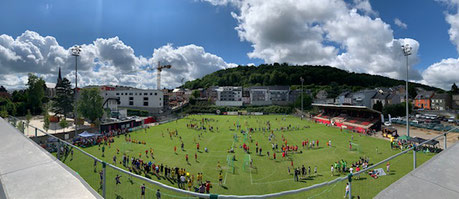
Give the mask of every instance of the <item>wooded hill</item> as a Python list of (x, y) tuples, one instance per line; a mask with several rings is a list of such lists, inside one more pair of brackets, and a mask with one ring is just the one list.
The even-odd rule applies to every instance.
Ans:
[[(204, 88), (211, 86), (242, 86), (246, 87), (251, 86), (286, 85), (294, 87), (301, 85), (300, 77), (304, 77), (304, 82), (305, 88), (316, 90), (323, 87), (327, 90), (336, 90), (336, 92), (343, 90), (350, 90), (354, 91), (366, 88), (387, 87), (391, 87), (399, 85), (405, 85), (405, 81), (389, 78), (384, 76), (350, 72), (336, 68), (328, 66), (295, 65), (281, 64), (273, 63), (275, 64), (262, 64), (259, 66), (240, 66), (233, 68), (220, 70), (195, 80), (186, 82), (182, 87), (191, 89)], [(436, 90), (441, 91), (441, 89), (417, 83), (410, 83), (411, 87), (419, 87), (428, 90)]]

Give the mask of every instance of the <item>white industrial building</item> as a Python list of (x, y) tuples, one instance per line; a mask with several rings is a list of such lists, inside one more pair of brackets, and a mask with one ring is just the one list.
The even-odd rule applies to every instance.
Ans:
[[(108, 100), (108, 106), (112, 109), (132, 109), (145, 110), (151, 113), (161, 113), (164, 106), (164, 95), (163, 91), (159, 90), (153, 90), (147, 89), (147, 90), (132, 88), (118, 88), (114, 90), (101, 91), (101, 93), (104, 98), (104, 102)], [(119, 101), (111, 100), (112, 99), (119, 99)], [(116, 108), (114, 103), (118, 103)]]

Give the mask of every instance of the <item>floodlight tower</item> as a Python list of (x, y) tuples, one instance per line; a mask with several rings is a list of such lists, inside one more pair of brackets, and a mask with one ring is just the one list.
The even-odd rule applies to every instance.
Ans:
[(157, 73), (157, 90), (160, 90), (161, 88), (161, 73), (163, 69), (169, 69), (173, 66), (169, 65), (165, 65), (161, 66), (159, 61), (158, 60)]
[(78, 100), (77, 93), (78, 93), (77, 86), (77, 59), (81, 52), (81, 47), (79, 46), (75, 46), (71, 48), (72, 57), (73, 55), (75, 58), (75, 86), (74, 95), (75, 99), (74, 104), (74, 115), (75, 131), (75, 135), (77, 135), (77, 98)]
[(303, 86), (304, 81), (303, 77), (300, 77), (301, 85), (301, 115), (303, 115), (303, 110), (304, 112), (303, 107), (303, 95), (304, 91)]
[(411, 54), (412, 47), (409, 46), (409, 44), (404, 44), (406, 45), (402, 45), (401, 48), (406, 58), (406, 95), (406, 126), (407, 136), (409, 136), (409, 110), (408, 85), (408, 74), (409, 68), (408, 59)]

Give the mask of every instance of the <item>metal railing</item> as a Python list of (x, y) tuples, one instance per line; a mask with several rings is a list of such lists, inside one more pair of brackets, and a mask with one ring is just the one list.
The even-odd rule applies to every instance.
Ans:
[[(456, 127), (420, 144), (412, 146), (400, 152), (374, 164), (358, 172), (343, 177), (339, 177), (333, 180), (320, 183), (298, 189), (259, 195), (225, 195), (207, 194), (190, 191), (173, 187), (146, 177), (126, 170), (104, 161), (76, 146), (66, 141), (44, 131), (31, 125), (28, 126), (35, 129), (35, 134), (36, 138), (40, 132), (44, 136), (57, 140), (53, 149), (57, 148), (56, 155), (59, 160), (63, 161), (63, 157), (64, 155), (68, 156), (69, 152), (67, 150), (63, 151), (62, 145), (75, 149), (78, 152), (94, 161), (94, 172), (96, 173), (97, 169), (96, 165), (99, 164), (103, 166), (99, 173), (100, 177), (100, 185), (99, 189), (101, 192), (102, 197), (107, 198), (107, 168), (109, 168), (116, 172), (116, 176), (123, 174), (129, 178), (132, 184), (136, 183), (140, 184), (145, 183), (155, 187), (159, 187), (167, 190), (173, 193), (184, 195), (184, 196), (177, 196), (172, 194), (167, 196), (179, 198), (185, 198), (185, 196), (189, 196), (203, 198), (239, 198), (237, 199), (246, 198), (265, 198), (278, 197), (301, 193), (327, 186), (334, 185), (340, 182), (347, 180), (349, 187), (349, 191), (348, 195), (349, 199), (352, 199), (352, 177), (357, 177), (377, 167), (409, 152), (413, 151), (413, 171), (416, 167), (416, 150), (421, 146), (429, 142), (437, 139), (443, 137), (445, 149), (446, 149), (447, 138), (447, 134), (455, 131)], [(16, 127), (18, 122), (24, 122), (12, 117), (8, 118), (9, 123)], [(141, 182), (135, 182), (130, 178), (132, 177), (139, 180)], [(93, 184), (92, 187), (96, 187), (98, 185)], [(71, 152), (73, 160), (73, 151), (72, 154)], [(117, 190), (115, 189), (115, 195)]]

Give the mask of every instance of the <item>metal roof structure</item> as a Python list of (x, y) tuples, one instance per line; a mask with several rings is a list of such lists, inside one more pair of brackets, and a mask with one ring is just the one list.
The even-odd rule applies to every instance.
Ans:
[(346, 105), (342, 105), (326, 104), (313, 103), (310, 105), (325, 108), (329, 108), (344, 109), (348, 109), (359, 110), (371, 112), (380, 114), (382, 113), (376, 110), (372, 109), (371, 109), (365, 106)]

